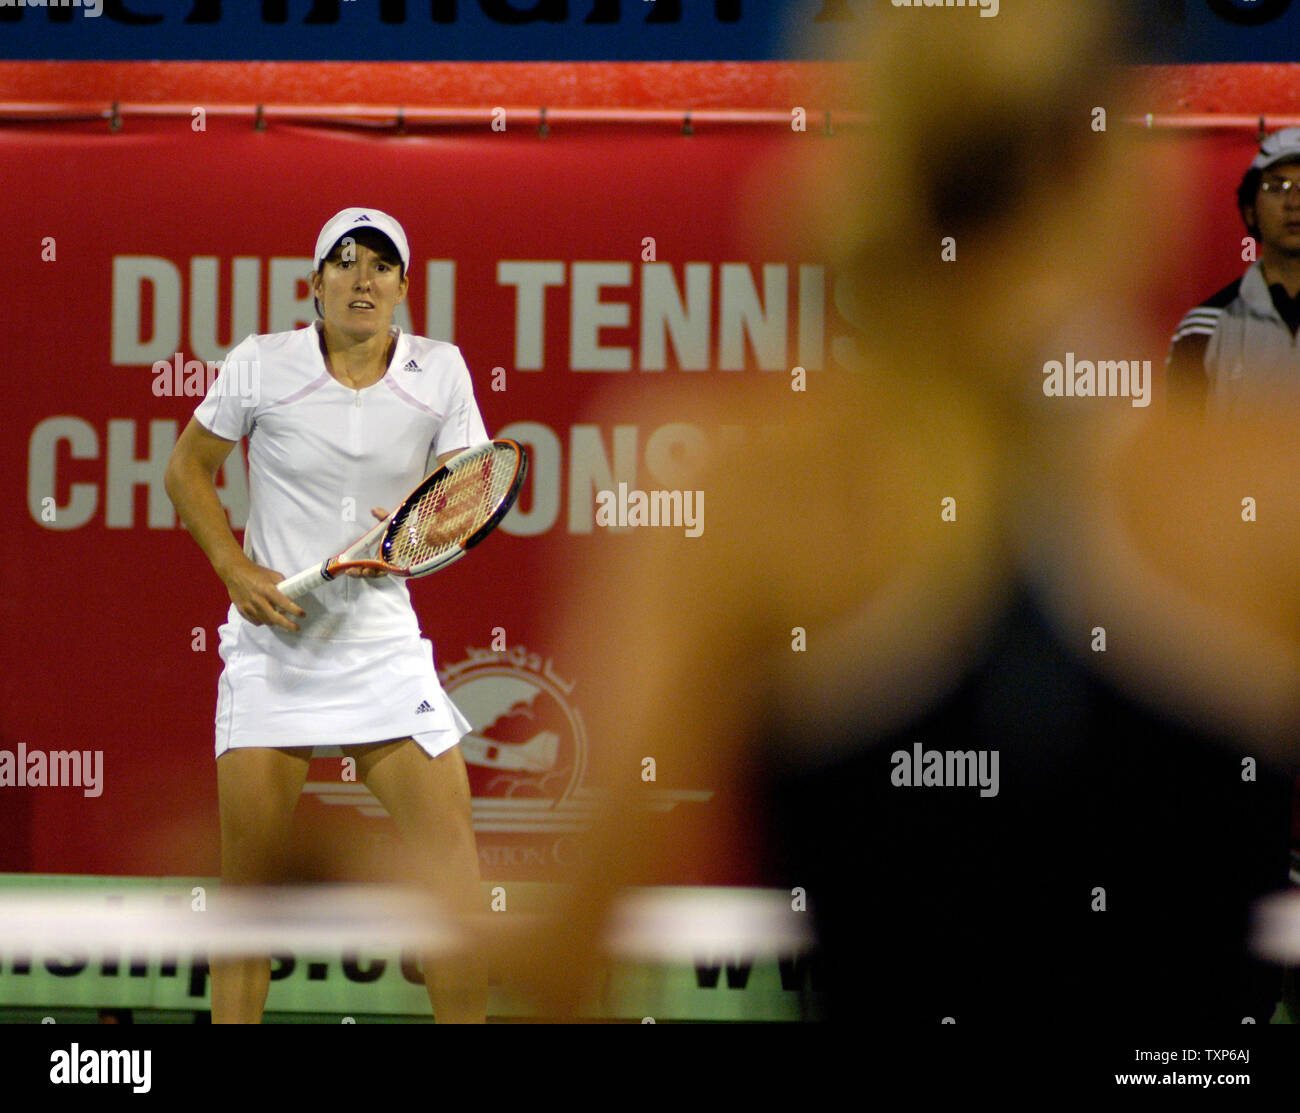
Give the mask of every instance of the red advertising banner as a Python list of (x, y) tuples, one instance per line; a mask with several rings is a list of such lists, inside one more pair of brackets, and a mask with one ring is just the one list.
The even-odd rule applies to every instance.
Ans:
[[(501, 129), (413, 135), (208, 121), (134, 122), (115, 135), (98, 126), (28, 125), (0, 132), (11, 269), (4, 431), (0, 747), (38, 792), (0, 783), (0, 872), (192, 876), (218, 873), (213, 714), (220, 663), (216, 636), (229, 604), (223, 587), (177, 519), (162, 485), (168, 454), (227, 350), (249, 333), (301, 328), (315, 316), (306, 280), (316, 234), (327, 217), (349, 204), (383, 208), (403, 221), (412, 245), (411, 295), (397, 323), (461, 346), (489, 432), (527, 443), (532, 470), (518, 509), (471, 558), (411, 589), (446, 689), (475, 727), (466, 742), (484, 877), (546, 880), (571, 859), (573, 836), (592, 806), (583, 771), (598, 740), (585, 733), (583, 695), (601, 681), (557, 656), (541, 624), (559, 573), (590, 547), (627, 541), (597, 524), (598, 493), (628, 486), (679, 488), (692, 463), (744, 431), (693, 421), (691, 398), (700, 383), (749, 391), (828, 367), (841, 339), (833, 275), (783, 227), (781, 196), (831, 139), (781, 128), (572, 127), (544, 138), (501, 117)], [(1169, 287), (1146, 292), (1166, 336), (1183, 312), (1244, 269), (1232, 192), (1252, 152), (1251, 136), (1175, 138), (1204, 154), (1202, 181), (1177, 181), (1158, 203), (1186, 208), (1188, 260), (1171, 260)], [(369, 845), (395, 837), (374, 799), (342, 774), (339, 758), (318, 757), (298, 811), (301, 823)], [(728, 787), (694, 782), (688, 770), (665, 773), (656, 789), (672, 822), (706, 823)], [(731, 841), (687, 883), (748, 884), (758, 882), (747, 847)], [(234, 526), (247, 512), (246, 473), (236, 453), (219, 479)]]
[[(413, 136), (205, 121), (133, 122), (120, 134), (64, 126), (19, 128), (0, 134), (0, 160), (22, 274), (8, 318), (15, 327), (3, 453), (6, 517), (0, 745), (39, 792), (0, 786), (4, 833), (0, 870), (127, 875), (200, 874), (218, 871), (213, 716), (226, 591), (177, 519), (162, 484), (171, 447), (231, 346), (250, 333), (300, 328), (315, 317), (306, 279), (319, 226), (342, 206), (368, 204), (399, 216), (413, 245), (411, 295), (396, 321), (406, 330), (456, 342), (467, 360), (488, 432), (526, 443), (532, 471), (516, 511), (471, 558), (411, 590), (446, 689), (475, 726), (466, 742), (485, 877), (543, 878), (566, 858), (573, 833), (591, 808), (583, 777), (590, 746), (582, 720), (583, 689), (596, 682), (554, 655), (536, 625), (561, 570), (583, 546), (624, 542), (596, 524), (597, 492), (672, 481), (729, 432), (692, 423), (689, 394), (704, 377), (734, 376), (738, 390), (802, 364), (814, 374), (827, 360), (827, 277), (815, 258), (764, 246), (742, 231), (740, 216), (782, 145), (819, 141), (786, 129), (574, 128), (545, 138), (502, 117), (499, 128)], [(363, 841), (392, 837), (373, 797), (342, 776), (338, 757), (316, 760), (298, 816)], [(705, 811), (718, 787), (666, 779), (659, 787), (665, 812)], [(234, 526), (247, 516), (246, 466), (236, 453), (218, 480)], [(642, 424), (637, 411), (644, 399), (680, 399), (674, 420)], [(583, 414), (598, 395), (624, 402), (625, 419), (600, 425)], [(700, 880), (745, 882), (741, 854)], [(71, 751), (84, 756), (83, 785), (72, 784)]]

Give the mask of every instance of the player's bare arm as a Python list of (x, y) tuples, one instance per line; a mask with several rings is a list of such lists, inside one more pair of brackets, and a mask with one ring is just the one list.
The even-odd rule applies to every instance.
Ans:
[(276, 586), (283, 577), (275, 571), (256, 564), (247, 557), (235, 538), (215, 489), (215, 474), (237, 443), (217, 436), (192, 418), (174, 448), (165, 475), (165, 488), (183, 523), (205, 554), (227, 588), (232, 602), (247, 621), (256, 625), (268, 624), (295, 631), (300, 629), (287, 615), (305, 616), (304, 610), (277, 590)]

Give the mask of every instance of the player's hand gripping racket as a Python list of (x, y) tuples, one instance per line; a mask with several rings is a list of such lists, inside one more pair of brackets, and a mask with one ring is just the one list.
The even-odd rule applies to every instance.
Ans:
[(426, 478), (392, 514), (345, 550), (278, 583), (278, 590), (293, 600), (311, 593), (340, 573), (353, 569), (372, 569), (408, 578), (425, 576), (457, 560), (486, 537), (498, 525), (514, 503), (527, 472), (527, 455), (517, 442), (500, 439), (462, 451)]

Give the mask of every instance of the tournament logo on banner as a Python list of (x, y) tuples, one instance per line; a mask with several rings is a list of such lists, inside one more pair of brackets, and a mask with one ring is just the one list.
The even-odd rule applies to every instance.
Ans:
[(518, 646), (506, 652), (469, 648), (467, 658), (442, 668), (439, 679), (474, 729), (460, 742), (476, 803), (476, 830), (576, 830), (588, 809), (579, 797), (588, 749), (580, 713), (568, 700), (575, 686), (553, 671), (552, 661)]
[[(471, 646), (464, 657), (439, 669), (441, 685), (471, 723), (472, 730), (460, 743), (473, 795), (474, 824), (483, 867), (495, 876), (522, 869), (528, 874), (573, 864), (572, 836), (585, 829), (600, 801), (584, 780), (590, 748), (581, 712), (573, 697), (576, 684), (560, 675), (550, 660), (519, 645), (505, 651)], [(383, 808), (363, 784), (313, 780), (304, 787), (304, 796), (323, 806), (345, 806), (365, 818), (387, 819)], [(715, 794), (709, 789), (647, 789), (657, 811), (664, 814), (685, 803), (707, 803)]]
[[(442, 686), (473, 727), (460, 744), (471, 786), (476, 835), (542, 835), (548, 838), (503, 844), (500, 839), (479, 842), (484, 867), (564, 864), (564, 836), (579, 832), (594, 810), (594, 801), (582, 784), (588, 753), (588, 742), (581, 714), (570, 698), (575, 685), (555, 673), (552, 662), (519, 646), (503, 652), (480, 648), (468, 648), (466, 657), (439, 669)], [(385, 810), (363, 784), (313, 780), (305, 786), (304, 795), (323, 804), (353, 807), (363, 816), (386, 820)]]

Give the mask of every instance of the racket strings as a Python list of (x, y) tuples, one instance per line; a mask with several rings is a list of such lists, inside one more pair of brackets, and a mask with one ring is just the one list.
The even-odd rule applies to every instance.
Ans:
[(410, 567), (436, 558), (461, 545), (488, 521), (510, 488), (517, 466), (514, 453), (490, 448), (480, 458), (469, 458), (427, 490), (398, 525), (387, 560), (400, 567)]

